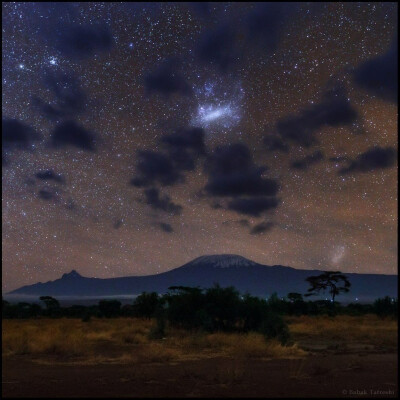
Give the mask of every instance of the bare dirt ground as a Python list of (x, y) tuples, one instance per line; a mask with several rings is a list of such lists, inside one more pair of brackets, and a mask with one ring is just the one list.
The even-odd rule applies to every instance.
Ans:
[(114, 364), (76, 365), (54, 364), (52, 359), (41, 359), (39, 363), (26, 356), (16, 356), (3, 358), (2, 397), (45, 397), (49, 398), (62, 397), (360, 397), (397, 397), (398, 392), (397, 369), (397, 354), (393, 353), (382, 354), (372, 353), (335, 354), (326, 352), (311, 354), (304, 358), (296, 359), (263, 360), (257, 359), (214, 358), (174, 362), (135, 364)]

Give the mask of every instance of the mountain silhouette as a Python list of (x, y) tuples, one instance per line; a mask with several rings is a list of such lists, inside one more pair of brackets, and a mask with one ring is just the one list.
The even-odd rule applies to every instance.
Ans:
[[(291, 292), (306, 293), (309, 286), (305, 279), (310, 276), (321, 274), (323, 270), (304, 270), (278, 265), (270, 266), (259, 264), (240, 256), (227, 254), (228, 255), (215, 255), (199, 257), (182, 266), (160, 274), (144, 276), (136, 276), (102, 279), (81, 276), (77, 271), (73, 270), (69, 273), (63, 274), (61, 278), (53, 281), (28, 285), (9, 292), (9, 294), (29, 295), (72, 296), (94, 296), (98, 297), (105, 296), (135, 295), (145, 292), (155, 291), (159, 293), (166, 293), (169, 286), (196, 286), (207, 289), (217, 283), (223, 287), (233, 286), (242, 293), (247, 292), (256, 296), (267, 297), (275, 292), (282, 297)], [(347, 302), (357, 300), (361, 302), (371, 301), (379, 297), (388, 296), (397, 297), (397, 275), (363, 274), (345, 273), (352, 285), (349, 293), (340, 295), (337, 300)], [(328, 293), (326, 296), (314, 296), (309, 299), (317, 299), (329, 297)]]

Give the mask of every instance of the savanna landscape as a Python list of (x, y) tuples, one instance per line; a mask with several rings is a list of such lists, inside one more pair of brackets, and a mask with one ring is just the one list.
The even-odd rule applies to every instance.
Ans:
[(35, 2), (5, 2), (2, 8), (2, 398), (398, 398), (398, 2)]
[[(131, 310), (132, 314), (139, 313), (148, 317), (101, 315), (91, 317), (84, 313), (82, 318), (61, 317), (50, 314), (28, 319), (3, 319), (3, 378), (2, 393), (4, 397), (178, 397), (298, 397), (300, 392), (302, 397), (395, 397), (397, 393), (397, 320), (394, 315), (380, 314), (355, 312), (350, 308), (337, 306), (334, 314), (328, 304), (315, 315), (295, 315), (297, 311), (266, 317), (271, 329), (247, 330), (230, 329), (228, 322), (219, 329), (196, 326), (195, 318), (186, 323), (182, 303), (175, 308), (181, 315), (180, 320), (169, 316), (164, 320), (153, 306), (153, 310), (143, 306), (151, 304), (151, 294), (142, 294), (142, 307)], [(276, 310), (293, 303), (275, 299), (267, 304)], [(188, 296), (193, 296), (195, 292), (187, 293), (181, 288), (175, 298), (185, 297), (184, 302), (193, 307)], [(242, 303), (255, 300), (249, 296)], [(232, 322), (237, 326), (239, 319), (233, 318)], [(218, 289), (223, 293), (228, 294), (228, 289)], [(140, 304), (140, 298), (133, 304)]]

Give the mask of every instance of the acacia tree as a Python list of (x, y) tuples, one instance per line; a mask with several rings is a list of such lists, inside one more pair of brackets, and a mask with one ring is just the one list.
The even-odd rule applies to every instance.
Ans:
[(331, 301), (334, 302), (335, 296), (342, 292), (346, 293), (349, 292), (351, 284), (346, 276), (339, 271), (327, 271), (322, 274), (317, 276), (311, 276), (305, 279), (311, 286), (305, 296), (309, 296), (319, 294), (322, 290), (324, 293), (327, 289), (331, 296)]
[(293, 292), (289, 292), (287, 296), (288, 300), (293, 303), (299, 302), (303, 302), (303, 296), (299, 293)]
[(47, 316), (54, 317), (59, 317), (61, 314), (61, 309), (58, 300), (50, 296), (41, 296), (39, 299), (44, 302), (46, 306), (46, 310), (45, 313)]
[(58, 309), (60, 306), (58, 300), (50, 296), (41, 296), (39, 299), (45, 303), (47, 310), (51, 310)]

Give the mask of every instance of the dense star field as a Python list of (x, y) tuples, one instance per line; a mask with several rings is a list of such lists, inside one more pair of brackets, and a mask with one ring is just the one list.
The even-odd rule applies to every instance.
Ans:
[(262, 264), (351, 272), (392, 274), (397, 272), (397, 83), (397, 3), (59, 3), (3, 3), (2, 134), (2, 262), (3, 292), (27, 284), (55, 279), (74, 268), (84, 276), (107, 277), (153, 274), (166, 271), (205, 254), (236, 253)]

